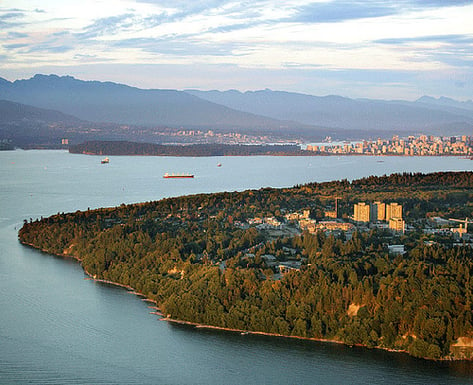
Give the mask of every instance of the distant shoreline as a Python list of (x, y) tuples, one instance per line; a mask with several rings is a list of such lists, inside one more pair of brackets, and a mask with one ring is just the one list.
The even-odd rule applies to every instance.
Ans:
[(312, 151), (300, 150), (304, 153), (272, 154), (259, 154), (237, 155), (182, 155), (160, 154), (135, 154), (127, 153), (119, 154), (105, 153), (83, 152), (78, 153), (69, 151), (67, 148), (47, 147), (29, 147), (27, 148), (16, 148), (5, 150), (0, 150), (5, 152), (19, 150), (31, 151), (32, 150), (50, 150), (65, 151), (75, 155), (100, 156), (120, 156), (153, 157), (166, 157), (183, 158), (206, 157), (238, 157), (261, 156), (288, 157), (363, 157), (388, 158), (386, 157), (407, 158), (435, 158), (439, 157), (452, 158), (460, 158), (468, 160), (473, 160), (473, 158), (466, 155), (458, 154), (424, 154), (426, 155), (384, 154), (380, 155), (376, 154), (342, 153), (344, 154), (330, 153), (316, 153)]
[(102, 156), (123, 156), (164, 157), (230, 157), (268, 156), (281, 157), (340, 157), (344, 156), (353, 157), (358, 157), (362, 156), (379, 158), (390, 157), (404, 158), (433, 157), (446, 157), (450, 158), (452, 157), (463, 158), (473, 160), (472, 158), (464, 155), (456, 154), (437, 154), (415, 155), (393, 154), (385, 154), (381, 155), (373, 154), (367, 154), (347, 153), (343, 154), (331, 153), (317, 153), (305, 150), (301, 150), (297, 153), (293, 152), (283, 153), (278, 152), (270, 153), (231, 154), (200, 154), (202, 155), (194, 154), (176, 154), (162, 153), (158, 154), (146, 153), (141, 154), (131, 153), (93, 152), (73, 152), (69, 151), (70, 153), (79, 155)]
[(344, 156), (374, 156), (378, 157), (391, 156), (458, 156), (472, 159), (468, 152), (460, 153), (448, 152), (407, 154), (403, 152), (385, 152), (381, 153), (369, 152), (357, 152), (349, 151), (345, 152), (333, 151), (323, 151), (308, 149), (302, 149), (299, 144), (228, 144), (214, 143), (182, 145), (174, 144), (164, 144), (146, 143), (123, 141), (90, 141), (68, 147), (71, 154), (78, 154), (104, 156), (160, 156), (183, 157), (203, 157), (226, 156)]

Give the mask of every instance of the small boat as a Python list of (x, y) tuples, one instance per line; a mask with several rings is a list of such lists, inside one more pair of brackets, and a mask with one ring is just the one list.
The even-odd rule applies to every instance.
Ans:
[(174, 174), (165, 173), (163, 176), (163, 178), (194, 178), (194, 175), (192, 174)]
[(108, 164), (109, 162), (109, 158), (107, 157), (101, 160), (101, 164)]
[(222, 165), (223, 164), (219, 163), (218, 162), (217, 167), (221, 167)]

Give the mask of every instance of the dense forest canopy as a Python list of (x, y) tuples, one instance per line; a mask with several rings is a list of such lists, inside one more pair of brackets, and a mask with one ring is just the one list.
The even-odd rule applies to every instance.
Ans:
[[(26, 221), (19, 233), (21, 242), (54, 254), (75, 256), (91, 276), (131, 286), (156, 302), (164, 314), (170, 318), (220, 327), (310, 338), (335, 340), (350, 344), (401, 350), (418, 357), (438, 359), (473, 358), (473, 309), (472, 300), (473, 250), (470, 244), (450, 234), (430, 234), (425, 231), (433, 218), (471, 218), (473, 213), (473, 172), (444, 172), (430, 174), (411, 173), (303, 185), (281, 189), (268, 188), (254, 190), (185, 196), (144, 203), (55, 215), (48, 218)], [(353, 204), (362, 201), (396, 202), (403, 205), (403, 216), (409, 227), (405, 234), (381, 228), (357, 228), (349, 233), (342, 231), (301, 231), (297, 225), (286, 219), (288, 214), (310, 210), (311, 219), (323, 220), (325, 211), (333, 208), (337, 196), (339, 221), (348, 221), (353, 212)], [(285, 226), (276, 228), (254, 225), (259, 218), (270, 218)], [(403, 245), (404, 253), (391, 254), (388, 245)]]

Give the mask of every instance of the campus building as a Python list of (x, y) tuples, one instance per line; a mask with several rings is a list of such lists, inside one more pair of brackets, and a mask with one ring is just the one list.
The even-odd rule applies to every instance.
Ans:
[(370, 205), (363, 202), (361, 202), (354, 205), (354, 214), (353, 218), (355, 222), (369, 222), (370, 220)]
[(386, 219), (384, 220), (388, 221), (392, 218), (401, 218), (402, 220), (402, 205), (400, 205), (397, 203), (389, 203), (391, 204), (386, 205)]

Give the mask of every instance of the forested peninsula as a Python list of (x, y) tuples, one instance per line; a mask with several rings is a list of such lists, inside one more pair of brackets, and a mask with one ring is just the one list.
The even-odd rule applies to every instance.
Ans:
[[(93, 277), (129, 286), (155, 302), (166, 318), (224, 328), (331, 341), (406, 352), (413, 356), (431, 359), (473, 359), (473, 326), (472, 299), (473, 251), (471, 244), (446, 232), (427, 232), (435, 218), (471, 218), (473, 211), (473, 172), (443, 172), (430, 174), (409, 173), (386, 176), (301, 185), (291, 188), (254, 190), (185, 196), (143, 203), (54, 215), (40, 220), (27, 219), (19, 232), (20, 242), (52, 254), (70, 256), (79, 260), (85, 271)], [(321, 224), (328, 210), (333, 210), (335, 197), (338, 201), (338, 222), (349, 222), (354, 203), (365, 201), (397, 202), (402, 205), (408, 231), (396, 233), (384, 228), (355, 227), (350, 231), (305, 231), (289, 219), (302, 213)], [(272, 218), (270, 223), (284, 223), (284, 226), (261, 225), (260, 218)], [(403, 253), (390, 253), (391, 245), (403, 245)]]
[(279, 155), (292, 156), (308, 154), (310, 152), (300, 149), (298, 145), (282, 144), (275, 145), (263, 144), (258, 145), (228, 144), (215, 144), (217, 143), (182, 145), (170, 145), (123, 141), (89, 141), (84, 143), (70, 146), (69, 153), (95, 155), (130, 155), (153, 156), (191, 156), (195, 157), (212, 156), (230, 156)]

